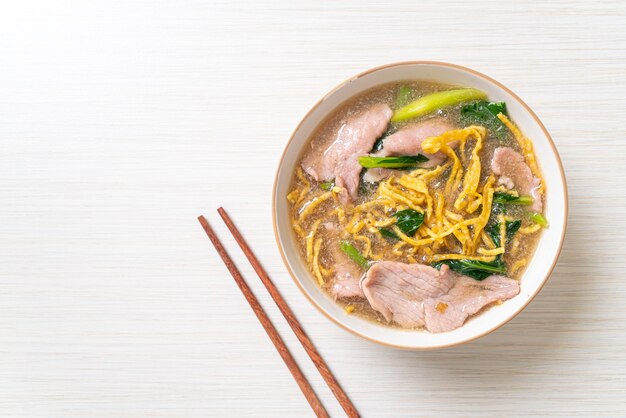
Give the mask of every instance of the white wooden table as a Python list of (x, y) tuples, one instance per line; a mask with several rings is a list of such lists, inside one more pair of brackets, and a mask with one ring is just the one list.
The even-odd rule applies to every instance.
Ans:
[[(204, 212), (221, 233), (227, 232), (214, 211), (220, 204), (228, 209), (360, 411), (367, 417), (626, 416), (626, 254), (623, 241), (626, 228), (626, 3), (622, 1), (495, 2), (441, 1), (428, 4), (412, 1), (374, 5), (362, 1), (296, 2), (116, 1), (88, 2), (55, 1), (3, 2), (0, 12), (0, 416), (119, 417), (149, 416), (284, 417), (312, 416), (308, 405), (194, 218)], [(317, 312), (296, 288), (282, 265), (271, 229), (270, 198), (275, 166), (292, 129), (318, 98), (342, 80), (370, 67), (394, 61), (418, 59), (451, 61), (483, 71), (511, 87), (535, 109), (554, 137), (566, 168), (570, 194), (570, 227), (560, 262), (543, 292), (521, 315), (497, 332), (465, 346), (434, 352), (403, 352), (378, 346), (342, 331)], [(231, 239), (224, 233), (226, 244), (333, 416), (343, 413)]]

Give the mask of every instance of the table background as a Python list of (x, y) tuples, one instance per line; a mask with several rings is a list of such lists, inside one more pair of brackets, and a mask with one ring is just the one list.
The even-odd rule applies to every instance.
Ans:
[[(361, 1), (266, 1), (262, 2), (124, 1), (91, 2), (53, 1), (4, 2), (0, 9), (0, 412), (4, 416), (250, 416), (281, 417), (312, 416), (309, 407), (195, 219), (203, 212), (216, 227), (333, 417), (343, 413), (219, 221), (215, 210), (220, 204), (228, 209), (349, 395), (365, 417), (435, 416), (439, 417), (564, 416), (624, 416), (626, 412), (626, 253), (624, 249), (626, 173), (626, 3), (622, 1), (393, 2), (371, 5)], [(378, 346), (343, 331), (319, 314), (299, 292), (282, 265), (271, 228), (270, 197), (275, 167), (292, 129), (317, 99), (341, 81), (365, 69), (393, 61), (420, 59), (450, 61), (475, 68), (505, 83), (532, 106), (554, 137), (567, 173), (570, 195), (569, 231), (559, 264), (544, 290), (526, 310), (504, 328), (465, 346), (434, 352), (405, 352)]]

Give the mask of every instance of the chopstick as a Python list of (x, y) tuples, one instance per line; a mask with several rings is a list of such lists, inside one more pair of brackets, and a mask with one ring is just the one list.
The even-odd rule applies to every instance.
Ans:
[(317, 417), (327, 418), (329, 416), (323, 405), (299, 367), (274, 326), (243, 277), (235, 265), (212, 228), (204, 216), (199, 216), (198, 219), (215, 248), (260, 322), (296, 381), (301, 390)]
[(358, 412), (346, 393), (344, 392), (325, 362), (305, 332), (296, 318), (293, 312), (285, 301), (265, 270), (262, 266), (229, 216), (221, 206), (218, 211), (224, 222), (270, 294), (272, 298), (287, 321), (291, 328), (336, 398), (348, 416), (349, 417), (359, 417)]

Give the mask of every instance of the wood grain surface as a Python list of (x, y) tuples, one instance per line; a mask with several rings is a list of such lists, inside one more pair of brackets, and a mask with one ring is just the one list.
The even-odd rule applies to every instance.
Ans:
[(293, 332), (327, 385), (349, 418), (358, 418), (359, 414), (354, 405), (347, 395), (343, 390), (334, 376), (297, 319), (294, 313), (288, 305), (254, 253), (230, 217), (221, 206), (217, 211), (251, 265)]
[[(264, 310), (224, 247), (219, 238), (204, 216), (199, 216), (198, 219), (203, 228), (244, 296), (281, 357), (294, 378), (311, 407), (314, 414), (319, 418), (328, 418), (329, 416), (324, 406), (300, 368), (298, 364)], [(223, 217), (223, 212), (219, 214)]]
[[(626, 254), (622, 240), (626, 226), (626, 3), (622, 1), (407, 1), (372, 4), (360, 1), (113, 1), (15, 1), (0, 4), (0, 415), (24, 417), (189, 417), (313, 417), (310, 407), (197, 222), (196, 216), (206, 214), (331, 415), (339, 417), (344, 414), (214, 210), (224, 205), (348, 394), (364, 417), (626, 416)], [(284, 268), (273, 238), (270, 198), (275, 166), (292, 130), (317, 99), (341, 81), (367, 68), (397, 60), (443, 60), (469, 66), (501, 81), (527, 101), (552, 133), (564, 163), (570, 192), (569, 228), (561, 259), (546, 287), (525, 311), (499, 331), (464, 346), (433, 352), (410, 352), (381, 347), (344, 332), (316, 311), (299, 291)]]

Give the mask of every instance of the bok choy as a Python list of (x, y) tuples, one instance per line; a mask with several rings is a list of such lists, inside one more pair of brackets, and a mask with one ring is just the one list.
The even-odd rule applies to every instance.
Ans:
[(545, 228), (549, 226), (547, 219), (540, 213), (536, 212), (532, 212), (528, 214), (529, 219)]
[(421, 154), (413, 156), (384, 157), (366, 156), (362, 156), (358, 158), (358, 161), (361, 166), (365, 168), (380, 168), (403, 169), (416, 167), (419, 163), (428, 162), (428, 158)]
[(361, 254), (350, 242), (346, 241), (340, 241), (340, 247), (341, 251), (345, 253), (350, 259), (359, 265), (362, 269), (367, 270), (369, 263), (367, 259), (361, 255)]
[(320, 187), (322, 190), (329, 191), (334, 187), (334, 181), (326, 181), (321, 183), (320, 182)]
[(408, 236), (413, 236), (417, 230), (422, 224), (424, 219), (424, 213), (419, 212), (413, 209), (405, 209), (407, 210), (398, 211), (392, 215), (397, 219), (396, 224), (401, 231)]
[(491, 262), (487, 262), (463, 259), (461, 260), (443, 260), (433, 264), (433, 267), (440, 269), (442, 265), (446, 264), (454, 271), (460, 274), (468, 276), (480, 281), (483, 280), (489, 276), (495, 274), (506, 274), (506, 266), (499, 256), (498, 258)]
[(396, 233), (389, 229), (385, 228), (378, 228), (379, 231), (383, 237), (394, 240), (400, 240)]
[(431, 113), (445, 107), (453, 106), (460, 103), (469, 101), (486, 99), (487, 95), (483, 92), (479, 90), (471, 88), (464, 88), (433, 93), (422, 97), (395, 111), (391, 119), (392, 122), (401, 122)]
[(490, 130), (501, 142), (508, 136), (508, 129), (497, 116), (500, 113), (507, 115), (506, 103), (502, 102), (497, 102), (477, 101), (477, 102), (466, 105), (461, 108), (461, 120), (464, 125), (467, 126), (475, 124), (483, 126)]
[[(496, 222), (485, 227), (485, 231), (489, 236), (496, 247), (500, 247), (501, 243), (500, 238), (500, 222)], [(508, 240), (512, 239), (515, 234), (520, 229), (521, 225), (521, 220), (516, 220), (514, 221), (506, 221), (505, 223), (506, 239)]]
[(402, 107), (406, 105), (410, 102), (412, 91), (411, 87), (407, 85), (402, 85), (399, 89), (396, 98), (394, 102), (394, 107), (397, 109)]
[(525, 205), (531, 205), (535, 200), (530, 196), (516, 196), (512, 194), (501, 192), (495, 192), (493, 196), (493, 202), (496, 203), (508, 204)]

